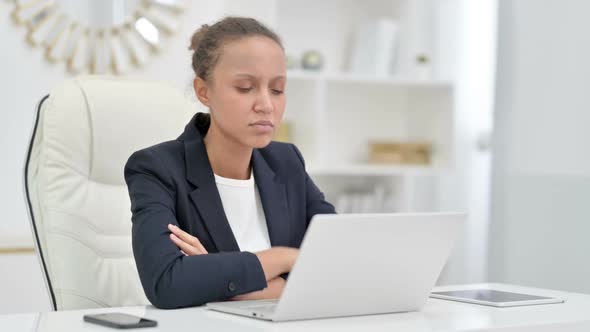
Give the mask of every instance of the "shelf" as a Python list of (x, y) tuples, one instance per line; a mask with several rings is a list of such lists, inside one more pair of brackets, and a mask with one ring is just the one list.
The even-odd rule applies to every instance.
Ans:
[(353, 74), (331, 74), (316, 72), (297, 70), (290, 70), (287, 74), (288, 80), (309, 81), (321, 81), (333, 83), (371, 84), (380, 84), (404, 86), (429, 87), (450, 87), (452, 82), (445, 80), (419, 79), (412, 79), (400, 77), (392, 77), (383, 76), (385, 77)]
[(385, 176), (435, 176), (443, 173), (444, 169), (436, 167), (428, 166), (398, 165), (383, 165), (361, 164), (348, 164), (350, 165), (328, 166), (311, 166), (307, 168), (308, 173), (313, 176)]
[(5, 231), (0, 233), (0, 253), (10, 253), (27, 252), (34, 248), (34, 244), (30, 232), (24, 227), (22, 231), (18, 230), (6, 231), (0, 228), (0, 230)]
[[(456, 43), (447, 44), (458, 36), (455, 29), (448, 29), (446, 24), (462, 17), (433, 1), (397, 0), (366, 0), (285, 1), (267, 0), (249, 2), (229, 0), (224, 5), (237, 8), (226, 12), (243, 16), (253, 16), (267, 22), (281, 36), (286, 55), (292, 57), (294, 67), (287, 70), (288, 86), (286, 90), (287, 102), (285, 120), (289, 122), (289, 140), (296, 144), (307, 160), (307, 170), (330, 201), (337, 203), (341, 195), (357, 190), (370, 192), (378, 187), (392, 195), (392, 210), (431, 210), (437, 208), (439, 179), (453, 172), (455, 149), (455, 91), (457, 74), (454, 69), (458, 52)], [(369, 47), (354, 42), (368, 22), (376, 22), (383, 19), (393, 20), (398, 26), (391, 62), (380, 71), (355, 71), (352, 61), (354, 47)], [(368, 158), (372, 141), (395, 142), (429, 142), (434, 147), (430, 165), (413, 165), (369, 164)], [(310, 50), (318, 52), (324, 61), (320, 71), (306, 70), (301, 67), (301, 57)], [(381, 43), (382, 33), (367, 31), (367, 37)], [(431, 58), (427, 69), (417, 61), (420, 54)]]

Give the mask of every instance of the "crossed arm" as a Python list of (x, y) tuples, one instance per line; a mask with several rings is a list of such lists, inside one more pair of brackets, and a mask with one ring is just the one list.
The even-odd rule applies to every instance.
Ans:
[[(298, 249), (278, 247), (256, 253), (244, 252), (229, 252), (207, 253), (197, 239), (178, 229), (173, 231), (168, 229), (168, 224), (177, 224), (178, 195), (174, 177), (184, 176), (181, 171), (172, 172), (159, 157), (160, 153), (150, 149), (146, 149), (135, 153), (131, 156), (125, 168), (125, 176), (132, 205), (132, 242), (137, 269), (146, 295), (152, 304), (160, 308), (176, 308), (201, 305), (208, 302), (229, 299), (239, 300), (250, 299), (277, 298), (281, 293), (286, 282), (279, 276), (290, 271), (298, 254)], [(324, 200), (323, 195), (306, 174), (305, 184), (306, 210), (306, 218), (308, 222), (314, 214), (334, 213), (334, 207)]]
[[(294, 248), (284, 247), (275, 247), (256, 253), (255, 253), (260, 262), (267, 281), (267, 288), (262, 290), (236, 296), (230, 300), (247, 300), (272, 299), (280, 297), (286, 282), (280, 275), (291, 271), (297, 257), (299, 250)], [(175, 225), (169, 224), (167, 228), (171, 231), (170, 238), (180, 249), (183, 254), (187, 256), (203, 255), (209, 254), (197, 238), (185, 232)]]

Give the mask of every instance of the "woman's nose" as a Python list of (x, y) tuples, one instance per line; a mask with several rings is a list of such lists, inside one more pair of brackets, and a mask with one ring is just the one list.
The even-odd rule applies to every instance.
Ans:
[(269, 92), (265, 91), (261, 91), (258, 95), (258, 97), (254, 106), (254, 110), (257, 111), (262, 112), (269, 113), (273, 111), (273, 106)]

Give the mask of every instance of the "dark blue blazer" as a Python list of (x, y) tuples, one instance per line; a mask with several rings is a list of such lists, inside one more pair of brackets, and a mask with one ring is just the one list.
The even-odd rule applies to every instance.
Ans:
[[(208, 115), (199, 112), (187, 125), (182, 135), (175, 140), (166, 142), (135, 152), (128, 160), (124, 173), (131, 201), (132, 219), (132, 240), (134, 256), (143, 288), (147, 297), (152, 304), (160, 308), (175, 308), (201, 305), (208, 302), (225, 300), (234, 296), (263, 289), (267, 286), (263, 270), (257, 257), (254, 253), (240, 251), (225, 215), (203, 140), (209, 126)], [(334, 207), (324, 199), (323, 195), (305, 171), (303, 158), (297, 148), (291, 144), (273, 142), (263, 149), (254, 149), (252, 155), (252, 166), (264, 211), (272, 246), (299, 247), (311, 218), (316, 214), (335, 213)], [(169, 238), (168, 224), (174, 224), (198, 238), (210, 254), (194, 256), (184, 256)]]

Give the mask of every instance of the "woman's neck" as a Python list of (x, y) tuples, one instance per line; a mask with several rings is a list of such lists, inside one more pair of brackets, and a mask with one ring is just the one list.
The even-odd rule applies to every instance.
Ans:
[(221, 177), (244, 180), (249, 179), (251, 171), (250, 166), (251, 158), (253, 149), (239, 143), (224, 135), (215, 124), (212, 120), (209, 129), (204, 139), (207, 153), (213, 172)]

